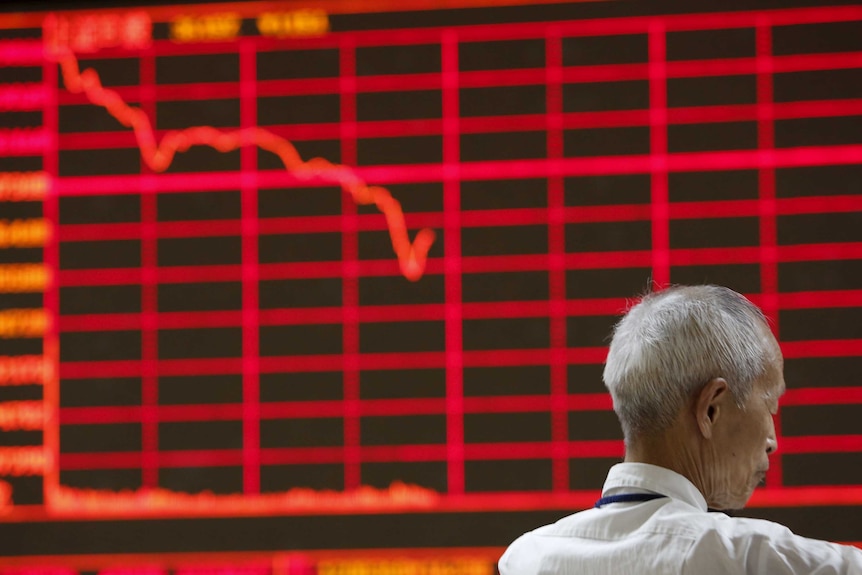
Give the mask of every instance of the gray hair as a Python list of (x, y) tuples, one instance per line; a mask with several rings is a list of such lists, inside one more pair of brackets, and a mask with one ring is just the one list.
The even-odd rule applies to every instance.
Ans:
[(659, 431), (670, 426), (684, 404), (709, 381), (719, 376), (725, 379), (738, 405), (742, 406), (750, 395), (755, 381), (764, 376), (775, 355), (774, 347), (765, 336), (768, 331), (768, 324), (762, 311), (743, 296), (725, 287), (704, 285), (700, 286), (675, 286), (645, 296), (627, 312), (615, 327), (602, 378), (613, 398), (613, 404), (627, 441), (641, 434)]

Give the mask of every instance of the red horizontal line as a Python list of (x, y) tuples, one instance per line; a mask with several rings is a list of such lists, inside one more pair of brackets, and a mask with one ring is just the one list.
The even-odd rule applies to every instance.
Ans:
[(862, 242), (847, 242), (843, 243), (801, 244), (789, 246), (780, 246), (777, 248), (778, 262), (839, 260), (862, 259)]
[[(357, 369), (401, 369), (442, 367), (445, 363), (445, 352), (426, 352), (395, 353), (364, 353), (359, 355), (357, 359)], [(341, 355), (331, 356), (314, 356), (270, 357), (260, 358), (260, 373), (294, 372), (299, 371), (329, 371), (342, 368)]]
[[(665, 63), (667, 78), (678, 78), (756, 74), (757, 70), (757, 59), (753, 57), (744, 57), (740, 58), (730, 58), (703, 60), (672, 61)], [(774, 57), (777, 59), (782, 57)]]
[(240, 219), (228, 220), (187, 221), (177, 222), (163, 222), (152, 224), (130, 223), (74, 224), (60, 224), (58, 237), (60, 242), (129, 239), (139, 238), (147, 231), (152, 230), (158, 238), (212, 237), (225, 236), (239, 236), (242, 232), (242, 223)]
[[(202, 404), (160, 405), (151, 411), (156, 422), (235, 421), (243, 420), (243, 403), (226, 404)], [(445, 398), (408, 398), (404, 399), (367, 399), (359, 401), (357, 416), (386, 416), (432, 414), (446, 414)], [(275, 403), (265, 402), (259, 404), (260, 420), (297, 418), (345, 417), (345, 405), (342, 401), (330, 400), (279, 402)], [(110, 406), (106, 407), (65, 407), (60, 409), (60, 425), (93, 424), (107, 424), (140, 422), (144, 416), (145, 409), (139, 406)], [(483, 398), (465, 411), (485, 412), (485, 411), (526, 412), (548, 409), (550, 398), (535, 396), (507, 398)]]
[[(666, 62), (667, 77), (674, 78), (754, 74), (758, 72), (756, 58), (731, 58), (721, 59)], [(589, 83), (609, 81), (645, 80), (649, 78), (648, 63), (574, 66), (563, 67), (561, 79), (564, 83)], [(779, 73), (856, 68), (859, 64), (860, 51), (843, 53), (805, 54), (772, 57), (773, 73)], [(161, 84), (152, 87), (153, 97), (158, 101), (207, 100), (215, 98), (238, 98), (240, 94), (239, 81), (178, 84)], [(460, 88), (487, 87), (502, 87), (520, 85), (543, 85), (547, 82), (544, 68), (461, 72), (458, 79)], [(364, 76), (356, 78), (356, 90), (361, 93), (415, 90), (429, 90), (442, 89), (442, 73), (425, 73), (421, 74)], [(339, 94), (341, 90), (341, 78), (312, 78), (283, 80), (260, 80), (255, 83), (258, 97), (277, 96)], [(138, 86), (111, 87), (127, 102), (136, 103), (142, 99), (142, 89)], [(83, 105), (90, 103), (84, 94), (73, 94), (61, 89), (58, 95), (60, 105)]]
[(458, 74), (458, 88), (465, 88), (496, 86), (537, 85), (543, 85), (546, 81), (545, 68), (534, 68), (528, 69), (487, 70), (477, 71), (463, 71)]
[[(70, 378), (109, 377), (129, 377), (140, 376), (142, 362), (138, 360), (113, 360), (103, 361), (60, 362), (60, 379)], [(201, 375), (242, 373), (242, 358), (211, 358), (203, 359), (162, 360), (157, 362), (160, 376), (180, 375)]]
[(850, 387), (824, 387), (822, 388), (810, 388), (788, 389), (782, 397), (780, 401), (781, 406), (828, 405), (855, 404), (862, 404), (862, 388)]
[[(649, 126), (650, 122), (650, 110), (648, 109), (630, 110), (600, 111), (570, 112), (561, 114), (561, 124), (559, 128), (573, 130), (591, 128), (626, 127)], [(668, 110), (668, 121), (670, 122), (671, 110)], [(537, 126), (533, 129), (547, 129)], [(704, 115), (705, 120), (709, 117)]]
[(566, 361), (570, 364), (603, 364), (607, 356), (607, 347), (585, 347), (581, 348), (568, 348), (566, 351)]
[(830, 290), (826, 291), (810, 291), (786, 293), (782, 293), (778, 294), (779, 309), (805, 309), (820, 308), (843, 307), (862, 307), (862, 290)]
[(821, 117), (831, 117), (852, 116), (862, 114), (862, 99), (844, 99), (812, 101), (786, 102), (772, 104), (774, 119), (795, 119)]
[[(649, 79), (649, 63), (628, 63), (623, 64), (589, 65), (567, 66), (562, 67), (560, 79), (564, 83), (590, 83), (610, 81), (645, 80)], [(501, 70), (498, 74), (505, 73)]]
[(820, 54), (801, 54), (785, 56), (772, 56), (772, 63), (773, 73), (813, 71), (841, 69), (850, 69), (859, 67), (860, 52), (832, 52)]
[[(149, 268), (147, 273), (152, 273), (153, 277), (147, 280), (157, 283), (175, 283), (242, 280), (242, 265), (201, 265), (199, 266), (177, 266)], [(62, 270), (57, 273), (59, 286), (84, 285), (111, 285), (140, 283), (144, 281), (144, 270), (140, 268), (114, 268), (109, 269)], [(323, 268), (323, 262), (316, 265)], [(338, 263), (340, 273), (341, 264)]]
[[(666, 156), (654, 155), (498, 161), (466, 162), (459, 165), (461, 180), (545, 177), (650, 173), (653, 164), (665, 164), (669, 171), (729, 170), (762, 167), (767, 168), (851, 164), (862, 162), (862, 145), (844, 145), (840, 146), (817, 146), (771, 150), (752, 150), (671, 154)], [(183, 174), (67, 177), (54, 180), (58, 194), (66, 196), (127, 193), (134, 194), (166, 191), (231, 190), (239, 189), (242, 183), (240, 172), (202, 172)], [(379, 184), (408, 183), (438, 181), (443, 177), (443, 166), (439, 164), (357, 167), (357, 175), (365, 180)], [(302, 181), (286, 170), (257, 171), (258, 185), (263, 188), (301, 185), (305, 186), (324, 183), (325, 177), (312, 181)]]
[[(521, 459), (535, 459), (552, 457), (554, 446), (552, 442), (509, 442), (499, 443), (465, 444), (464, 455), (468, 460)], [(242, 461), (242, 450), (238, 449), (161, 451), (157, 455), (159, 467), (203, 467), (223, 465), (240, 465)], [(830, 436), (782, 437), (781, 450), (785, 453), (801, 454), (808, 453), (835, 453), (856, 452), (862, 450), (862, 435)], [(76, 469), (112, 469), (141, 467), (142, 454), (138, 452), (112, 452), (108, 453), (66, 453), (60, 455), (60, 467), (65, 470)], [(444, 460), (447, 454), (447, 445), (393, 445), (389, 446), (365, 446), (360, 448), (360, 458), (365, 461), (432, 460)], [(343, 447), (310, 447), (306, 448), (280, 448), (260, 450), (261, 464), (340, 462), (343, 458)], [(567, 457), (611, 457), (622, 456), (623, 445), (621, 440), (588, 440), (584, 441), (567, 441)]]
[(396, 398), (392, 399), (358, 400), (358, 416), (388, 416), (442, 414), (446, 414), (446, 398)]
[[(461, 121), (460, 131), (462, 135), (518, 132), (523, 131), (543, 131), (547, 129), (547, 116), (529, 115), (474, 118)], [(563, 115), (562, 129), (574, 129), (648, 126), (649, 109), (614, 112), (582, 112)], [(668, 111), (668, 124), (705, 123), (716, 123), (728, 121), (755, 121), (757, 117), (756, 108), (747, 105), (673, 109)], [(442, 120), (409, 120), (405, 121), (383, 121), (366, 124), (357, 124), (355, 132), (359, 138), (400, 137), (438, 135), (442, 133)], [(59, 136), (59, 149), (92, 150), (119, 148), (136, 148), (133, 134), (118, 132), (66, 134)], [(317, 125), (270, 129), (273, 133), (297, 142), (321, 139), (338, 139), (343, 128), (337, 124)], [(857, 110), (850, 110), (851, 106), (845, 106), (841, 113), (820, 107), (820, 113), (811, 113), (809, 117), (843, 116), (848, 112), (862, 113), (862, 107)], [(803, 116), (782, 113), (781, 117), (798, 118)], [(397, 171), (402, 168), (393, 166)]]
[(745, 150), (714, 152), (703, 152), (672, 154), (667, 155), (667, 166), (669, 171), (727, 170), (750, 168), (773, 168), (830, 165), (849, 164), (862, 162), (862, 146), (857, 145), (842, 146), (802, 147), (771, 150)]
[(552, 458), (554, 445), (550, 442), (520, 442), (510, 443), (488, 443), (474, 444), (468, 443), (464, 445), (464, 457), (469, 460), (516, 460)]
[(612, 399), (609, 393), (592, 393), (588, 394), (568, 394), (567, 411), (585, 411), (608, 410), (612, 410), (613, 406)]
[[(757, 105), (742, 104), (740, 105), (722, 105), (702, 106), (680, 107), (667, 109), (667, 123), (671, 125), (677, 124), (710, 123), (749, 121), (756, 121), (758, 118)], [(640, 125), (647, 125), (646, 123)]]
[(839, 340), (817, 340), (795, 341), (790, 342), (786, 341), (781, 341), (781, 346), (782, 352), (785, 358), (827, 357), (847, 357), (862, 356), (862, 339), (847, 339)]
[(391, 446), (384, 446), (364, 447), (360, 448), (360, 460), (371, 462), (402, 461), (442, 461), (446, 460), (448, 448), (446, 445), (393, 445)]
[[(60, 224), (58, 236), (61, 242), (82, 241), (97, 241), (141, 238), (147, 228), (152, 228), (156, 236), (166, 238), (226, 236), (242, 234), (241, 220), (223, 220), (167, 222), (152, 224), (131, 223)], [(670, 203), (670, 219), (760, 216), (762, 205), (758, 200), (720, 200), (716, 201), (674, 202)], [(460, 217), (462, 227), (537, 225), (548, 224), (549, 211), (546, 207), (509, 209), (464, 211)], [(821, 197), (785, 198), (777, 200), (777, 214), (782, 215), (849, 212), (862, 209), (862, 201), (858, 196), (844, 195)], [(562, 211), (563, 223), (649, 220), (650, 216), (649, 204), (569, 207)], [(343, 217), (339, 215), (327, 216), (279, 217), (258, 220), (258, 234), (333, 232), (342, 232)], [(407, 223), (410, 228), (443, 227), (443, 212), (409, 213)], [(388, 229), (385, 219), (376, 213), (356, 216), (356, 228), (361, 231), (378, 231)]]
[[(98, 241), (122, 239), (140, 239), (147, 231), (159, 238), (173, 238), (238, 236), (242, 235), (242, 220), (238, 218), (229, 220), (190, 220), (144, 224), (137, 222), (123, 223), (63, 224), (59, 226), (59, 242), (86, 241)], [(258, 235), (273, 234), (294, 234), (320, 232), (342, 233), (343, 229), (343, 217), (339, 215), (331, 216), (312, 216), (269, 218), (257, 220)], [(406, 219), (408, 227), (415, 228), (443, 225), (443, 212), (410, 214)], [(363, 214), (356, 216), (356, 226), (359, 231), (380, 231), (388, 229), (385, 218), (380, 214)], [(544, 223), (547, 218), (546, 214), (542, 217), (532, 216), (536, 223)]]
[(670, 251), (670, 265), (675, 266), (720, 264), (733, 263), (758, 263), (763, 255), (759, 246), (751, 247), (726, 247), (704, 248), (674, 249)]
[[(132, 422), (139, 422), (142, 418), (143, 410), (142, 406), (111, 406), (107, 407), (79, 407), (71, 408), (67, 407), (59, 409), (59, 425), (92, 424), (108, 424)], [(194, 419), (194, 408), (190, 413), (190, 418)]]
[[(549, 458), (553, 456), (554, 442), (508, 442), (500, 443), (464, 444), (464, 457), (469, 460), (508, 460)], [(191, 467), (236, 466), (242, 464), (242, 449), (221, 449), (217, 450), (197, 450), (159, 451), (156, 455), (158, 467)], [(407, 445), (363, 446), (359, 448), (360, 461), (446, 461), (448, 447), (444, 444), (418, 445)], [(260, 448), (260, 461), (261, 465), (312, 463), (342, 463), (344, 459), (344, 447), (331, 447), (279, 448)], [(88, 470), (134, 468), (142, 466), (142, 454), (138, 452), (108, 452), (104, 453), (66, 453), (59, 456), (60, 470), (84, 469)], [(622, 440), (565, 441), (567, 456), (576, 458), (599, 457), (620, 457), (624, 454)]]
[[(756, 490), (748, 504), (748, 507), (790, 507), (862, 505), (862, 486), (853, 485), (845, 486), (821, 486), (781, 488), (768, 487)], [(857, 542), (855, 545), (860, 546)]]
[(671, 219), (693, 219), (750, 216), (758, 215), (762, 204), (757, 200), (722, 200), (724, 201), (684, 202), (669, 202), (669, 215)]
[(158, 466), (171, 468), (223, 466), (238, 466), (243, 464), (243, 450), (233, 449), (207, 450), (191, 450), (164, 451), (164, 450), (158, 452), (157, 461)]
[(320, 447), (298, 448), (277, 448), (261, 449), (259, 459), (261, 465), (270, 465), (290, 463), (343, 463), (345, 458), (344, 447)]
[(794, 198), (785, 198), (777, 200), (776, 205), (778, 215), (787, 215), (853, 212), (862, 210), (862, 198), (858, 195), (839, 195), (835, 196), (817, 196)]
[[(565, 316), (617, 315), (626, 309), (626, 300), (622, 298), (566, 300), (560, 310), (555, 310), (553, 303), (548, 301), (474, 302), (462, 304), (462, 318), (470, 319), (549, 317), (557, 313)], [(161, 312), (153, 314), (155, 328), (162, 329), (221, 327), (240, 327), (242, 323), (242, 311), (224, 311)], [(414, 304), (367, 306), (358, 308), (358, 321), (368, 323), (377, 322), (432, 321), (442, 320), (445, 305), (441, 304)], [(135, 330), (143, 327), (143, 315), (136, 313), (98, 314), (64, 315), (59, 316), (59, 331), (63, 333), (89, 331)], [(800, 292), (779, 294), (779, 309), (803, 309), (862, 306), (862, 290), (833, 290)], [(258, 310), (258, 325), (278, 325), (337, 324), (344, 320), (342, 307)]]
[[(562, 258), (564, 269), (600, 269), (650, 266), (652, 255), (649, 250), (569, 253)], [(670, 250), (671, 265), (703, 265), (729, 263), (756, 263), (760, 261), (760, 247), (753, 246), (737, 248), (695, 248)], [(461, 258), (462, 273), (504, 272), (509, 271), (541, 271), (549, 269), (551, 260), (547, 253), (521, 256), (467, 256)], [(862, 258), (862, 243), (845, 243), (803, 244), (777, 247), (778, 262), (816, 261), (827, 260), (837, 261)], [(138, 284), (143, 280), (143, 270), (138, 268), (62, 270), (57, 274), (59, 286), (112, 285)], [(241, 265), (228, 266), (181, 266), (166, 268), (154, 268), (154, 281), (158, 283), (175, 283), (241, 280)], [(342, 261), (334, 262), (310, 262), (287, 264), (263, 264), (259, 266), (259, 280), (274, 279), (340, 277), (344, 270)], [(388, 261), (367, 260), (358, 262), (359, 277), (386, 276), (398, 276), (397, 266)], [(443, 272), (443, 258), (430, 259), (426, 271), (429, 276)]]
[[(402, 352), (398, 353), (364, 353), (357, 356), (358, 369), (420, 369), (446, 366), (446, 352)], [(463, 366), (468, 367), (520, 365), (548, 365), (552, 364), (551, 349), (509, 349), (485, 351), (463, 351)], [(114, 361), (98, 361), (60, 362), (60, 376), (64, 379), (136, 376), (140, 374), (142, 361), (138, 360), (118, 360)], [(242, 373), (242, 358), (216, 358), (212, 359), (177, 359), (156, 361), (161, 376)], [(339, 354), (323, 355), (259, 357), (260, 373), (270, 373), (312, 371), (330, 371), (340, 369), (343, 356)], [(607, 351), (605, 347), (567, 348), (565, 360), (570, 363), (603, 363)]]
[[(393, 92), (428, 90), (437, 90), (442, 89), (443, 85), (442, 73), (410, 73), (406, 74), (396, 74), (361, 76), (355, 77), (356, 93)], [(282, 96), (282, 93), (275, 93), (272, 95)]]
[(112, 314), (95, 314), (63, 315), (59, 316), (57, 323), (59, 332), (102, 331), (131, 330), (138, 330), (142, 328), (143, 324), (143, 318), (142, 314), (136, 313), (116, 313)]
[(277, 419), (303, 417), (343, 417), (345, 414), (345, 402), (340, 400), (318, 400), (316, 401), (272, 402), (260, 402), (258, 407), (261, 419)]
[[(671, 108), (667, 110), (667, 123), (672, 124), (711, 123), (758, 120), (757, 105), (742, 104)], [(350, 122), (358, 138), (398, 137), (442, 134), (444, 121), (440, 119), (411, 119)], [(562, 115), (562, 129), (573, 129), (650, 126), (650, 109), (636, 110), (570, 112)], [(458, 133), (467, 134), (547, 130), (547, 114), (530, 114), (459, 118)], [(774, 119), (794, 119), (810, 117), (837, 117), (862, 114), (862, 99), (835, 100), (779, 103), (772, 104)], [(60, 149), (84, 149), (133, 148), (137, 147), (134, 135), (117, 124), (117, 131), (59, 134), (58, 144)], [(267, 126), (268, 130), (277, 135), (296, 141), (339, 138), (346, 125), (337, 123), (282, 125)], [(157, 133), (163, 136), (164, 130)]]
[(552, 398), (547, 395), (518, 395), (516, 396), (498, 396), (464, 397), (462, 401), (464, 413), (495, 413), (528, 412), (549, 411), (552, 406)]
[(71, 454), (67, 453), (59, 455), (58, 460), (60, 469), (65, 470), (71, 470), (82, 469), (86, 470), (105, 469), (116, 469), (137, 468), (142, 467), (143, 459), (142, 453), (138, 452), (109, 452), (105, 453), (81, 453)]
[(858, 452), (862, 451), (862, 435), (839, 436), (831, 435), (815, 436), (789, 437), (784, 435), (780, 441), (779, 446), (780, 453), (791, 454), (814, 453), (831, 453)]

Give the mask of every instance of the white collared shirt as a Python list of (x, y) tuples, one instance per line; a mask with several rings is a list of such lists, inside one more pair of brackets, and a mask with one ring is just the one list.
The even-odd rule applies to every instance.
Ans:
[(603, 489), (603, 497), (627, 493), (657, 493), (667, 497), (632, 503), (612, 503), (571, 515), (521, 536), (506, 551), (499, 561), (500, 575), (682, 574), (695, 575), (754, 573), (771, 575), (790, 574), (862, 574), (862, 549), (797, 536), (783, 525), (759, 519), (733, 518), (721, 513), (708, 513), (705, 498), (688, 479), (668, 469), (641, 463), (620, 463), (610, 470)]

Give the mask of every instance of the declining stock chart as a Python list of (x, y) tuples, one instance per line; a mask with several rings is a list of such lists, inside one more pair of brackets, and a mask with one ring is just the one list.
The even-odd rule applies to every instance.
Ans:
[[(1, 549), (17, 568), (102, 571), (120, 563), (135, 572), (199, 571), (274, 573), (492, 573), (501, 549), (518, 533), (593, 502), (609, 466), (623, 457), (623, 440), (600, 377), (610, 330), (635, 295), (671, 283), (719, 283), (741, 291), (765, 310), (782, 345), (788, 389), (777, 424), (780, 451), (747, 514), (780, 519), (806, 535), (862, 542), (856, 506), (862, 503), (862, 96), (862, 8), (850, 5), (663, 14), (621, 3), (523, 5), (387, 12), (389, 5), (247, 3), (68, 11), (0, 15), (0, 526), (19, 532)], [(183, 524), (221, 541), (238, 528), (252, 539), (272, 525), (283, 533), (216, 546), (200, 535), (178, 545), (171, 531)], [(808, 523), (810, 509), (838, 518), (831, 528)], [(133, 526), (162, 525), (139, 543)], [(333, 525), (349, 524), (352, 535), (333, 541)], [(48, 540), (75, 531), (58, 552)]]

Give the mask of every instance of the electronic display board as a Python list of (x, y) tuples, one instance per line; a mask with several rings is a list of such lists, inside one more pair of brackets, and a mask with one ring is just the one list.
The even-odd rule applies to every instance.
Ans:
[[(862, 500), (862, 76), (862, 8), (849, 4), (705, 10), (687, 14), (624, 3), (354, 3), (333, 1), (91, 7), (0, 14), (0, 512), (0, 528), (19, 529), (1, 555), (91, 557), (60, 564), (84, 571), (110, 569), (102, 554), (236, 552), (237, 569), (351, 573), (372, 561), (350, 549), (378, 549), (380, 569), (492, 573), (495, 555), (518, 533), (593, 502), (609, 466), (623, 457), (623, 440), (600, 376), (611, 326), (636, 294), (672, 283), (719, 283), (741, 291), (765, 310), (782, 345), (788, 389), (777, 424), (779, 451), (747, 514), (780, 518), (805, 535), (862, 542), (860, 519), (844, 519), (828, 529), (808, 521), (811, 510), (853, 518)], [(173, 541), (177, 525), (204, 527), (227, 547)], [(347, 552), (327, 568), (325, 555), (247, 557), (241, 552)], [(291, 527), (279, 539), (253, 537), (273, 517)], [(103, 541), (51, 545), (51, 536), (73, 532)], [(139, 525), (160, 525), (150, 544), (130, 543)], [(179, 555), (155, 569), (183, 570), (188, 557)], [(231, 543), (240, 518), (250, 540)], [(420, 537), (426, 524), (451, 535)]]

